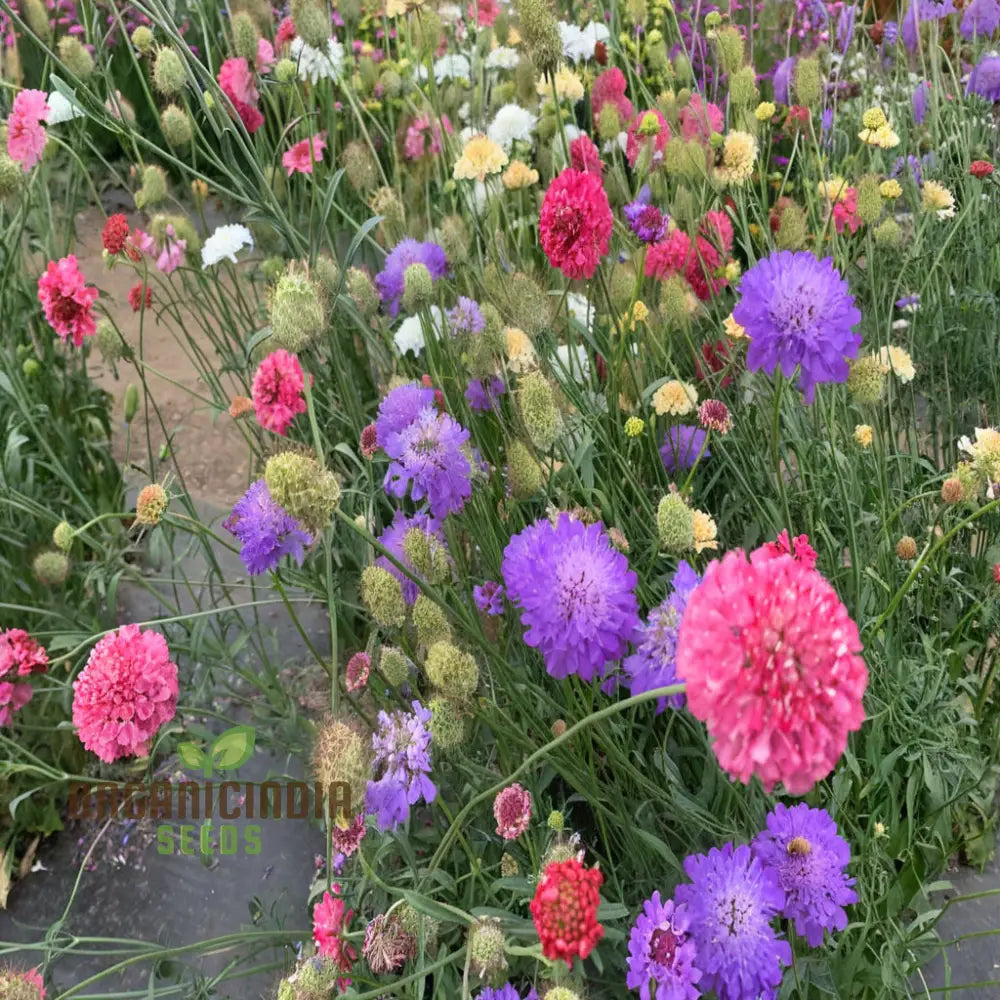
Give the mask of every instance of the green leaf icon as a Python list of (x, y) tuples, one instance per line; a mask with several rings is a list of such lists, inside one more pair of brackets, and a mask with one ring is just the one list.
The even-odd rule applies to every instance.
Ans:
[(253, 752), (255, 740), (255, 732), (252, 726), (237, 726), (223, 732), (213, 743), (211, 749), (211, 765), (216, 771), (232, 770), (238, 768), (248, 760)]
[(186, 767), (193, 770), (201, 770), (205, 762), (205, 754), (197, 745), (191, 742), (182, 742), (177, 747), (178, 755)]

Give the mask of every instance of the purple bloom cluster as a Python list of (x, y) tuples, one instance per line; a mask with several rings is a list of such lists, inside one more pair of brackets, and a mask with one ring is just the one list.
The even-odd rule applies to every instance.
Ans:
[(437, 789), (428, 776), (431, 769), (429, 748), (431, 739), (427, 726), (432, 714), (417, 701), (412, 701), (413, 712), (394, 711), (390, 714), (381, 710), (378, 715), (379, 729), (373, 734), (372, 743), (374, 752), (373, 767), (376, 772), (383, 770), (380, 779), (368, 783), (366, 799), (366, 812), (376, 815), (380, 830), (394, 829), (408, 818), (410, 806), (422, 800), (429, 803), (435, 799)]
[(666, 236), (669, 217), (656, 206), (651, 204), (651, 192), (648, 185), (643, 185), (634, 201), (625, 205), (623, 209), (624, 214), (633, 232), (642, 241), (649, 244), (661, 241)]
[(666, 432), (663, 444), (659, 450), (662, 461), (668, 474), (673, 477), (679, 472), (685, 472), (691, 469), (699, 459), (708, 459), (712, 452), (705, 446), (706, 432), (699, 428), (688, 425), (673, 425)]
[(672, 899), (662, 903), (659, 892), (654, 892), (646, 902), (632, 929), (629, 940), (628, 969), (626, 983), (629, 989), (638, 990), (642, 1000), (696, 1000), (703, 994), (695, 985), (703, 975), (697, 965), (696, 947), (688, 932), (690, 923), (686, 907), (676, 905)]
[(984, 56), (973, 69), (970, 75), (965, 94), (975, 94), (986, 100), (995, 102), (1000, 101), (1000, 56)]
[(746, 367), (752, 371), (763, 370), (772, 375), (779, 366), (786, 379), (800, 369), (799, 385), (808, 404), (812, 402), (816, 385), (823, 382), (844, 382), (848, 374), (848, 359), (856, 357), (862, 338), (852, 330), (862, 319), (847, 283), (833, 266), (832, 258), (818, 259), (810, 252), (777, 251), (760, 261), (744, 274), (740, 286), (741, 299), (733, 311), (734, 320), (744, 327), (750, 340)]
[(561, 512), (555, 524), (547, 519), (539, 520), (511, 538), (504, 552), (502, 571), (509, 599), (522, 608), (521, 621), (527, 628), (523, 641), (542, 652), (548, 674), (560, 680), (573, 673), (588, 682), (603, 674), (606, 664), (623, 656), (639, 622), (637, 602), (634, 592), (637, 580), (625, 556), (612, 547), (602, 522), (586, 525)]
[[(404, 543), (406, 536), (410, 530), (417, 529), (432, 537), (442, 546), (446, 545), (439, 523), (427, 513), (421, 512), (409, 517), (401, 511), (397, 511), (391, 524), (384, 529), (378, 539), (381, 545), (412, 572), (416, 572), (405, 552)], [(419, 595), (419, 586), (385, 556), (376, 559), (375, 564), (384, 568), (400, 581), (405, 602), (411, 606)]]
[(475, 1000), (538, 1000), (538, 995), (535, 989), (531, 986), (526, 994), (522, 995), (511, 983), (508, 982), (497, 988), (485, 988), (476, 995)]
[(386, 257), (382, 271), (376, 275), (375, 283), (382, 299), (383, 306), (390, 316), (394, 317), (398, 314), (404, 290), (406, 268), (419, 262), (426, 266), (434, 282), (448, 274), (448, 264), (445, 252), (439, 245), (431, 242), (420, 242), (411, 238), (406, 238), (399, 242)]
[(956, 12), (953, 0), (910, 0), (910, 4), (901, 22), (900, 32), (905, 45), (911, 52), (917, 48), (919, 41), (919, 27), (921, 23), (934, 20), (940, 20), (949, 15)]
[(972, 40), (977, 36), (984, 38), (991, 36), (1000, 24), (1000, 0), (973, 0), (964, 9), (960, 29), (962, 36), (968, 40)]
[[(633, 695), (677, 683), (676, 654), (679, 631), (688, 600), (701, 581), (700, 575), (685, 561), (681, 561), (671, 581), (672, 591), (662, 603), (651, 611), (645, 624), (639, 627), (634, 643), (634, 652), (624, 660), (623, 667), (628, 677), (628, 686)], [(680, 694), (667, 698), (658, 698), (656, 714), (663, 712), (667, 706), (680, 707), (684, 705), (684, 695)]]
[(486, 581), (481, 585), (475, 586), (473, 590), (474, 601), (480, 611), (491, 616), (497, 616), (502, 614), (504, 609), (504, 587), (496, 581)]
[(496, 375), (492, 375), (487, 380), (470, 380), (464, 395), (471, 409), (477, 412), (486, 412), (497, 409), (498, 398), (506, 392), (506, 388), (502, 378)]
[(312, 538), (302, 528), (299, 522), (272, 499), (265, 481), (261, 479), (253, 483), (244, 495), (234, 506), (230, 516), (222, 525), (242, 542), (240, 557), (250, 575), (257, 575), (274, 569), (285, 555), (292, 556), (301, 566), (306, 547), (312, 543)]
[(389, 392), (380, 404), (375, 424), (376, 429), (377, 445), (385, 450), (393, 438), (413, 422), (421, 411), (434, 405), (434, 389), (412, 382), (397, 387)]
[(915, 124), (922, 124), (926, 117), (928, 106), (928, 102), (930, 91), (930, 84), (926, 81), (921, 81), (915, 88), (913, 92), (911, 101)]
[(479, 334), (485, 329), (485, 320), (476, 301), (464, 296), (459, 296), (457, 304), (453, 309), (447, 311), (447, 318), (452, 336)]

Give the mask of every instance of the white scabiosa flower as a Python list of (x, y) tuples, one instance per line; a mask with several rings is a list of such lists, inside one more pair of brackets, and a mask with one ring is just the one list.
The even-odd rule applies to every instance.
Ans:
[(573, 380), (582, 383), (588, 382), (590, 375), (590, 362), (586, 346), (582, 345), (559, 345), (556, 349), (556, 356), (558, 360), (556, 367), (558, 375), (570, 376)]
[(506, 46), (499, 46), (490, 52), (486, 59), (485, 64), (486, 69), (491, 70), (512, 70), (516, 68), (520, 60), (520, 56), (516, 49)]
[(590, 331), (594, 317), (594, 309), (586, 297), (576, 292), (567, 292), (566, 297), (566, 304), (571, 317), (585, 329)]
[(68, 99), (56, 90), (48, 95), (47, 100), (50, 110), (46, 120), (47, 125), (59, 124), (75, 118), (84, 117), (84, 113), (76, 103), (75, 92), (72, 101)]
[(434, 81), (439, 85), (449, 80), (469, 80), (471, 75), (471, 66), (468, 58), (461, 54), (447, 54), (436, 61), (433, 66)]
[(344, 48), (335, 38), (329, 38), (326, 53), (309, 45), (302, 39), (297, 37), (291, 42), (290, 51), (291, 58), (298, 64), (298, 74), (300, 79), (315, 84), (322, 79), (337, 80), (341, 75), (344, 63)]
[(609, 29), (604, 25), (597, 22), (591, 22), (583, 28), (561, 21), (558, 25), (563, 47), (563, 56), (569, 61), (576, 63), (592, 59), (598, 42), (607, 42), (610, 36)]
[(236, 254), (245, 247), (249, 247), (252, 251), (254, 245), (253, 236), (247, 227), (237, 224), (231, 224), (218, 227), (204, 242), (202, 248), (203, 270), (216, 264), (226, 258), (236, 264)]
[[(422, 318), (418, 314), (404, 319), (393, 335), (393, 339), (398, 351), (402, 354), (411, 352), (418, 357), (425, 347), (425, 336)], [(439, 336), (445, 327), (445, 318), (441, 309), (435, 305), (431, 305), (429, 310), (431, 326)]]
[(536, 116), (516, 103), (509, 103), (501, 107), (487, 130), (488, 137), (502, 147), (506, 153), (510, 152), (513, 142), (518, 141), (530, 143), (538, 120)]

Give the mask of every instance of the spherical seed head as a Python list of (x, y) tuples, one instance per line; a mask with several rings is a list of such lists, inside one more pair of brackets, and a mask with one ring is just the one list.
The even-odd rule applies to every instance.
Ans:
[(431, 719), (429, 725), (432, 743), (436, 749), (443, 751), (452, 750), (465, 743), (468, 735), (467, 716), (460, 703), (443, 696), (434, 696), (428, 702), (428, 707), (431, 713)]
[(436, 537), (418, 528), (411, 528), (403, 538), (403, 548), (407, 558), (418, 574), (434, 585), (441, 585), (451, 576), (451, 567), (445, 545)]
[(690, 549), (694, 544), (694, 523), (692, 511), (680, 495), (671, 493), (662, 498), (657, 509), (657, 530), (661, 547), (669, 552), (680, 553)]
[(627, 437), (634, 438), (641, 436), (646, 426), (645, 422), (641, 417), (632, 416), (627, 419), (624, 426), (624, 430)]
[(387, 628), (401, 628), (406, 622), (406, 607), (400, 583), (390, 572), (382, 567), (371, 565), (362, 572), (360, 589), (361, 599), (377, 623)]
[(346, 145), (342, 154), (342, 161), (347, 179), (353, 188), (360, 193), (366, 193), (374, 189), (378, 185), (379, 175), (376, 163), (367, 144), (359, 140), (353, 140)]
[(887, 118), (884, 112), (879, 107), (872, 107), (865, 111), (862, 116), (862, 123), (865, 129), (874, 131), (888, 124)]
[(622, 130), (623, 123), (621, 114), (617, 106), (609, 100), (602, 105), (597, 120), (597, 133), (602, 142), (614, 141)]
[(298, 69), (296, 62), (289, 58), (282, 58), (276, 64), (274, 70), (274, 76), (278, 83), (283, 84), (288, 84), (293, 82), (297, 79)]
[(559, 839), (553, 843), (543, 857), (541, 866), (542, 872), (551, 864), (567, 861), (577, 857), (578, 851), (571, 843), (565, 840)]
[(5, 1000), (40, 1000), (44, 995), (43, 981), (36, 971), (24, 972), (18, 970), (0, 968), (0, 996)]
[(882, 212), (883, 198), (880, 190), (878, 178), (868, 174), (860, 182), (857, 189), (857, 213), (865, 223), (872, 224), (877, 222)]
[(272, 335), (275, 344), (292, 353), (301, 353), (325, 327), (325, 318), (322, 300), (316, 284), (300, 271), (291, 269), (280, 277), (271, 295), (270, 312)]
[[(714, 39), (720, 62), (725, 72), (730, 75), (730, 80), (742, 68), (744, 59), (744, 41), (738, 29), (734, 26), (728, 25), (717, 30), (714, 34)], [(744, 104), (750, 104), (747, 100)]]
[(313, 0), (291, 0), (291, 14), (296, 34), (312, 47), (325, 52), (331, 32), (331, 21), (325, 2), (321, 6)]
[(65, 553), (54, 550), (40, 552), (33, 561), (32, 568), (34, 575), (38, 582), (46, 586), (58, 586), (65, 582), (69, 572), (70, 563)]
[(739, 70), (730, 77), (730, 101), (735, 107), (748, 108), (756, 104), (759, 96), (757, 88), (754, 67), (746, 66)]
[(543, 484), (543, 470), (527, 445), (516, 439), (508, 445), (506, 453), (507, 461), (506, 471), (507, 481), (512, 496), (519, 500), (527, 500), (541, 491)]
[(799, 104), (808, 107), (814, 107), (818, 105), (822, 92), (822, 84), (818, 59), (814, 57), (799, 59), (795, 69), (795, 91)]
[(341, 992), (338, 983), (344, 976), (339, 963), (330, 957), (315, 955), (300, 961), (294, 973), (279, 984), (277, 1000), (324, 1000)]
[(144, 168), (142, 174), (142, 185), (135, 195), (136, 207), (140, 209), (159, 204), (167, 198), (167, 180), (165, 172), (159, 166), (151, 165)]
[(18, 193), (22, 189), (23, 172), (19, 164), (4, 153), (0, 153), (0, 200), (4, 200)]
[(264, 477), (271, 496), (276, 502), (301, 523), (309, 534), (319, 535), (330, 522), (339, 503), (341, 490), (336, 477), (313, 457), (296, 452), (282, 452), (271, 457), (266, 463)]
[(562, 832), (565, 828), (565, 819), (562, 811), (552, 810), (547, 819), (547, 824), (548, 828), (556, 832)]
[(419, 944), (422, 934), (425, 947), (428, 952), (433, 952), (436, 947), (440, 925), (440, 921), (420, 913), (407, 903), (403, 903), (395, 912), (400, 923), (404, 930), (416, 938)]
[(504, 945), (504, 936), (500, 920), (493, 918), (483, 918), (471, 927), (469, 934), (469, 950), (471, 958), (471, 971), (481, 978), (493, 976), (507, 967)]
[(877, 356), (868, 355), (851, 363), (846, 384), (849, 392), (856, 401), (863, 405), (873, 405), (881, 399), (885, 388), (888, 368)]
[(260, 36), (252, 17), (245, 11), (239, 11), (232, 16), (232, 26), (234, 43), (235, 56), (245, 58), (251, 66), (255, 64), (257, 55)]
[(379, 669), (389, 685), (393, 687), (400, 687), (409, 679), (410, 662), (404, 653), (395, 647), (383, 646), (381, 650), (379, 661)]
[(965, 492), (961, 480), (956, 477), (951, 477), (942, 483), (941, 494), (941, 498), (944, 503), (951, 504), (962, 502), (965, 498)]
[(147, 54), (152, 48), (154, 41), (154, 36), (152, 31), (148, 26), (142, 25), (138, 25), (134, 30), (131, 36), (131, 40), (135, 48), (142, 54)]
[(895, 548), (897, 557), (902, 560), (907, 561), (915, 558), (917, 554), (917, 544), (913, 537), (907, 535), (900, 538), (897, 542)]
[(54, 545), (63, 552), (68, 553), (72, 547), (73, 541), (73, 530), (71, 525), (66, 521), (62, 521), (56, 527), (53, 532), (52, 539)]
[(517, 272), (510, 281), (510, 305), (512, 310), (515, 326), (522, 328), (529, 334), (536, 334), (548, 328), (551, 322), (551, 300), (547, 293), (528, 274)]
[(372, 199), (372, 208), (375, 214), (383, 216), (383, 224), (392, 229), (398, 229), (403, 227), (405, 223), (405, 213), (402, 205), (394, 190), (390, 187), (381, 187), (375, 193)]
[(175, 104), (171, 104), (162, 111), (160, 120), (162, 131), (169, 145), (174, 148), (180, 149), (189, 145), (193, 137), (192, 123), (186, 112)]
[(411, 313), (416, 312), (424, 306), (429, 304), (433, 298), (433, 281), (429, 270), (425, 264), (418, 262), (407, 266), (404, 272), (404, 288), (402, 303), (405, 310)]
[(568, 727), (565, 721), (566, 720), (558, 719), (552, 723), (551, 728), (552, 737), (556, 738), (564, 734)]
[(562, 58), (562, 44), (557, 21), (549, 4), (544, 0), (515, 0), (515, 9), (518, 16), (521, 35), (526, 48), (537, 71), (543, 75), (550, 75), (555, 72)]
[(436, 648), (434, 644), (440, 644), (451, 638), (451, 629), (444, 611), (431, 599), (421, 593), (412, 607), (412, 619), (419, 643)]
[(171, 48), (161, 48), (157, 53), (153, 69), (153, 82), (156, 89), (165, 96), (174, 96), (182, 92), (187, 82), (187, 77), (183, 63), (177, 52)]
[(350, 720), (338, 718), (329, 720), (317, 728), (311, 756), (314, 778), (325, 788), (337, 782), (345, 782), (350, 790), (350, 810), (345, 810), (349, 819), (359, 810), (364, 801), (371, 767), (369, 742), (357, 724)]
[(547, 452), (555, 442), (562, 428), (562, 419), (556, 404), (552, 387), (540, 371), (525, 373), (519, 378), (517, 398), (523, 422), (531, 441), (540, 451)]
[(775, 242), (777, 247), (782, 250), (797, 251), (805, 245), (808, 234), (808, 219), (803, 209), (797, 203), (791, 202), (782, 210), (778, 230), (775, 236)]
[(324, 254), (318, 257), (314, 266), (314, 273), (323, 291), (330, 296), (336, 294), (340, 286), (342, 274), (339, 264), (330, 257)]
[(474, 656), (459, 649), (446, 641), (439, 641), (430, 647), (424, 665), (424, 669), (431, 684), (446, 696), (457, 699), (466, 699), (475, 692), (479, 679), (479, 668)]
[(464, 220), (460, 215), (454, 214), (445, 217), (441, 222), (439, 244), (444, 249), (448, 260), (462, 260), (466, 258), (470, 248), (470, 238), (468, 229)]
[(500, 867), (501, 877), (516, 877), (519, 873), (519, 866), (517, 861), (510, 855), (505, 852), (501, 858)]
[(168, 505), (168, 498), (165, 490), (161, 484), (148, 484), (139, 492), (136, 503), (136, 521), (141, 524), (152, 526), (158, 524)]
[(26, 0), (21, 6), (24, 18), (32, 32), (44, 41), (49, 41), (52, 33), (48, 10), (42, 0)]
[(86, 79), (94, 72), (94, 59), (78, 37), (70, 35), (65, 35), (58, 42), (57, 49), (60, 59), (73, 74), (81, 79)]
[(348, 294), (363, 317), (367, 319), (375, 315), (380, 305), (380, 298), (367, 272), (357, 267), (351, 267), (346, 273), (345, 284)]
[(547, 991), (544, 996), (543, 1000), (581, 1000), (580, 995), (572, 990), (561, 986), (557, 986)]

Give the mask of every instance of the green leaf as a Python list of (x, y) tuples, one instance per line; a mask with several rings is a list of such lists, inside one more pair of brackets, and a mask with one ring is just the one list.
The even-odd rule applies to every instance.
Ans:
[(197, 770), (202, 769), (205, 759), (205, 754), (197, 745), (191, 742), (183, 742), (178, 745), (177, 749), (178, 755), (186, 767), (190, 769)]
[(255, 732), (252, 726), (237, 726), (223, 732), (212, 744), (211, 752), (214, 769), (219, 771), (236, 769), (246, 762), (250, 757), (253, 751), (255, 740)]
[(272, 335), (272, 327), (269, 325), (256, 330), (248, 341), (245, 348), (246, 357), (249, 358), (257, 346)]
[(437, 901), (411, 890), (403, 890), (403, 896), (413, 909), (421, 913), (443, 922), (464, 924), (470, 926), (474, 922), (472, 916), (457, 908)]

